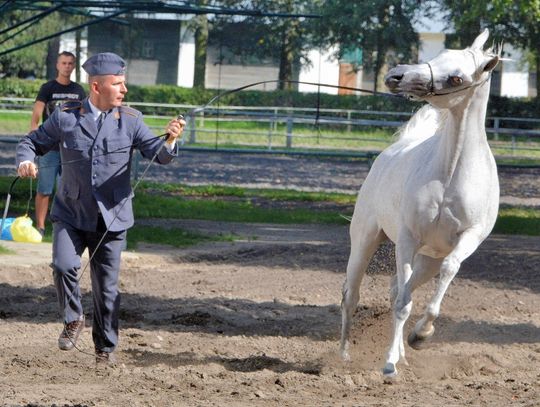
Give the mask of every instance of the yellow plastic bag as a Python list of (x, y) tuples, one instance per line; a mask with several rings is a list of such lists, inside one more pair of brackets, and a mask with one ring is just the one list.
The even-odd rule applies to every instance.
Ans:
[(39, 243), (42, 241), (42, 237), (38, 230), (32, 226), (32, 220), (28, 216), (16, 217), (11, 226), (11, 233), (14, 241), (21, 242)]

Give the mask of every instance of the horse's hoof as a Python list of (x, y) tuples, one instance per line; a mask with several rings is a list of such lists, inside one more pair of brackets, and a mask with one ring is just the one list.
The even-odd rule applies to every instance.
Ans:
[(397, 374), (397, 370), (394, 363), (386, 363), (386, 364), (383, 369), (382, 372), (386, 379), (392, 379), (396, 378)]
[(426, 348), (426, 347), (429, 342), (429, 340), (432, 336), (433, 335), (425, 336), (418, 336), (416, 332), (412, 331), (409, 335), (407, 340), (410, 347), (416, 350), (420, 350)]

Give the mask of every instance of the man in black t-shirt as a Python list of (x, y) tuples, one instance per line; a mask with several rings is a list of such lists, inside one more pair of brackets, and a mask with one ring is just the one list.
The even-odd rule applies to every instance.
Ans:
[[(57, 106), (69, 100), (82, 101), (86, 96), (83, 88), (75, 82), (71, 81), (70, 77), (75, 67), (75, 56), (71, 53), (65, 51), (59, 54), (56, 65), (57, 73), (57, 77), (53, 80), (49, 81), (42, 85), (36, 99), (33, 110), (30, 128), (31, 131), (37, 129), (41, 118), (44, 122), (52, 113)], [(47, 214), (49, 202), (49, 198), (52, 194), (57, 176), (61, 173), (60, 157), (59, 150), (50, 152), (39, 158), (39, 167), (37, 187), (35, 202), (36, 226), (42, 235), (45, 233), (45, 221)]]

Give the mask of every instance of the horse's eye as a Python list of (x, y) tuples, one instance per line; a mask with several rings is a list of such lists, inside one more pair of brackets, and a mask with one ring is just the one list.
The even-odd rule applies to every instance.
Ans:
[(461, 77), (457, 76), (450, 76), (448, 80), (448, 83), (452, 86), (458, 86), (462, 84), (463, 83), (463, 79)]

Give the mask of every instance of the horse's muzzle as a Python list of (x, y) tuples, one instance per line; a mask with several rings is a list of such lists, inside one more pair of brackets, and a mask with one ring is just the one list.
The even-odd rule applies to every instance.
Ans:
[(410, 69), (410, 65), (397, 65), (397, 66), (389, 70), (384, 79), (386, 85), (390, 91), (394, 93), (398, 93), (401, 89), (400, 90), (400, 85), (406, 72)]
[(392, 93), (401, 93), (418, 97), (423, 97), (429, 93), (429, 78), (421, 73), (418, 72), (415, 65), (397, 65), (397, 66), (389, 70), (384, 79), (385, 84)]

